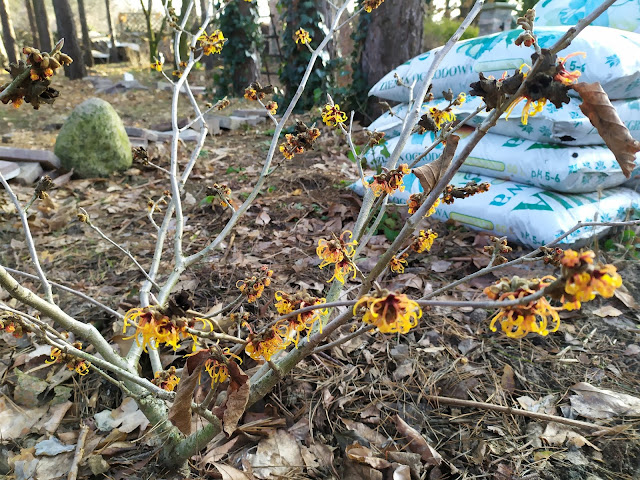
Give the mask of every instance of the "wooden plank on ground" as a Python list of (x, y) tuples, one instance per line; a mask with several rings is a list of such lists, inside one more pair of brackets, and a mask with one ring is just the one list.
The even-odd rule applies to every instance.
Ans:
[(37, 162), (49, 169), (55, 169), (60, 168), (61, 165), (60, 160), (53, 152), (45, 150), (34, 150), (9, 147), (0, 147), (0, 160), (5, 160), (19, 162)]

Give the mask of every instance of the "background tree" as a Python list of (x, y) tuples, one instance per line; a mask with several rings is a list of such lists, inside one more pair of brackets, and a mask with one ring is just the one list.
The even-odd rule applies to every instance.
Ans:
[(9, 13), (7, 1), (5, 0), (0, 0), (0, 20), (2, 28), (2, 39), (9, 62), (17, 63), (17, 54), (15, 34)]
[(84, 57), (85, 63), (87, 67), (93, 67), (94, 63), (92, 52), (91, 41), (89, 35), (88, 25), (86, 15), (84, 4), (84, 0), (78, 0), (78, 14), (80, 22), (82, 35), (82, 46), (84, 53)]
[(49, 24), (47, 12), (44, 0), (33, 0), (35, 22), (37, 26), (39, 42), (41, 51), (45, 51), (50, 52), (52, 49), (51, 35), (49, 29)]
[[(311, 46), (315, 46), (323, 34), (324, 20), (321, 15), (315, 0), (280, 0), (278, 4), (284, 23), (281, 45), (284, 62), (279, 71), (279, 77), (284, 89), (284, 103), (288, 104), (295, 93), (307, 65), (311, 57), (311, 53), (305, 45), (294, 43), (294, 33), (300, 28), (306, 30), (311, 38)], [(326, 63), (329, 58), (319, 58), (316, 62), (316, 67), (312, 72), (305, 91), (297, 105), (297, 111), (308, 110), (315, 104), (324, 101), (323, 94), (326, 90), (329, 77)]]
[(111, 13), (110, 0), (105, 0), (106, 16), (108, 26), (109, 36), (111, 41), (110, 56), (110, 62), (116, 62), (118, 58), (117, 55), (116, 38), (112, 22)]
[(83, 58), (82, 50), (78, 41), (76, 26), (72, 11), (68, 0), (53, 0), (53, 5), (56, 18), (56, 23), (59, 37), (65, 39), (64, 52), (73, 59), (73, 63), (65, 68), (65, 75), (71, 79), (79, 79), (86, 76), (86, 70)]
[(236, 1), (227, 4), (220, 18), (220, 29), (228, 39), (220, 55), (224, 68), (214, 75), (218, 95), (242, 95), (247, 86), (258, 79), (260, 72), (259, 53), (262, 39), (256, 2)]
[[(166, 16), (162, 14), (162, 19), (160, 27), (158, 31), (154, 30), (152, 12), (153, 6), (153, 0), (148, 0), (146, 8), (145, 6), (144, 0), (140, 0), (140, 2), (145, 19), (147, 31), (147, 36), (149, 47), (149, 57), (150, 63), (153, 63), (155, 58), (158, 58), (158, 46), (164, 35), (164, 31), (166, 24)], [(171, 8), (172, 4), (170, 0), (167, 7)]]
[(37, 32), (37, 27), (35, 23), (35, 18), (33, 12), (33, 8), (31, 0), (24, 0), (25, 6), (26, 7), (29, 24), (29, 27), (32, 40), (31, 45), (36, 48), (40, 49), (40, 45)]
[[(358, 90), (353, 92), (350, 99), (359, 99), (360, 104), (355, 106), (356, 110), (364, 114), (368, 123), (382, 112), (382, 108), (371, 98), (364, 103), (363, 99), (367, 99), (367, 92), (373, 85), (391, 70), (404, 62), (422, 52), (422, 46), (424, 11), (424, 0), (405, 0), (401, 2), (385, 2), (377, 10), (376, 15), (361, 15), (354, 31), (354, 60), (353, 64), (354, 88)], [(363, 2), (359, 1), (357, 6), (361, 6)]]

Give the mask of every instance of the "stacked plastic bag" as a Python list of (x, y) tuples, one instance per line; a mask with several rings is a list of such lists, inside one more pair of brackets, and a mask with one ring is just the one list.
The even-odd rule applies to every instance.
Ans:
[[(640, 194), (630, 189), (619, 187), (626, 179), (613, 155), (579, 107), (581, 98), (572, 98), (570, 103), (557, 110), (550, 102), (524, 125), (520, 118), (524, 102), (515, 107), (508, 120), (503, 117), (479, 143), (451, 183), (460, 187), (472, 180), (491, 183), (489, 192), (437, 207), (434, 217), (443, 220), (453, 219), (472, 228), (489, 231), (531, 246), (538, 246), (550, 242), (581, 221), (613, 221), (626, 219), (630, 208), (640, 208)], [(605, 27), (591, 26), (585, 29), (561, 55), (583, 52), (566, 59), (566, 70), (581, 72), (580, 81), (601, 83), (633, 137), (640, 140), (640, 34)], [(497, 77), (531, 62), (532, 49), (516, 46), (513, 42), (522, 30), (513, 30), (459, 42), (440, 65), (434, 77), (432, 92), (436, 94), (451, 88), (455, 94), (469, 91), (469, 84), (477, 80), (479, 72)], [(408, 85), (416, 81), (415, 89), (419, 88), (433, 59), (436, 49), (411, 59), (388, 74), (368, 92), (383, 99), (401, 102), (409, 101), (409, 89), (396, 84), (395, 73)], [(372, 168), (382, 166), (396, 145), (408, 104), (401, 103), (375, 121), (367, 128), (385, 132), (387, 143), (374, 148), (366, 156), (366, 160)], [(412, 135), (398, 162), (411, 164), (434, 141), (434, 133)], [(536, 31), (541, 48), (549, 47), (566, 32), (566, 27), (539, 27)], [(411, 193), (419, 193), (421, 187), (413, 175), (405, 176), (406, 191), (395, 193), (391, 201), (405, 203)], [(592, 228), (580, 229), (565, 239), (564, 243), (574, 243), (605, 231), (603, 226), (596, 231)], [(460, 120), (483, 103), (481, 98), (468, 97), (468, 102), (454, 110)], [(483, 112), (472, 120), (471, 127), (460, 129), (461, 140), (458, 149), (462, 149), (473, 130), (489, 113)], [(443, 108), (449, 103), (441, 97), (422, 107), (424, 113), (433, 106)], [(418, 165), (436, 160), (442, 151), (440, 146), (429, 153)], [(364, 192), (360, 182), (353, 185), (355, 191)], [(632, 176), (640, 178), (640, 169), (635, 169)], [(582, 0), (570, 0), (572, 5)]]

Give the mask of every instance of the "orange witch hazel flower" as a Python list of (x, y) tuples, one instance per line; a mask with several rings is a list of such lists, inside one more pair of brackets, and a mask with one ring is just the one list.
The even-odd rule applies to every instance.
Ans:
[(565, 250), (562, 255), (560, 261), (563, 276), (565, 280), (564, 291), (567, 295), (562, 297), (565, 302), (565, 309), (570, 310), (580, 308), (581, 302), (593, 300), (597, 293), (606, 298), (612, 297), (616, 289), (622, 285), (622, 279), (615, 266), (609, 264), (596, 266), (594, 262), (595, 254), (591, 251), (577, 252), (573, 250)]
[(408, 253), (404, 253), (399, 257), (393, 256), (389, 264), (390, 270), (395, 273), (404, 273), (404, 269), (407, 262), (406, 258), (408, 257)]
[(577, 82), (581, 75), (581, 71), (579, 70), (570, 71), (566, 70), (565, 65), (566, 61), (570, 58), (579, 55), (586, 59), (586, 52), (575, 52), (570, 54), (565, 57), (558, 57), (557, 60), (557, 67), (556, 65), (557, 72), (554, 78), (555, 81), (559, 81), (565, 85), (570, 85)]
[(383, 173), (374, 176), (371, 186), (374, 196), (378, 197), (383, 193), (391, 194), (397, 190), (402, 192), (405, 188), (403, 184), (403, 178), (405, 174), (411, 173), (411, 171), (408, 167), (408, 164), (402, 164), (394, 170), (388, 170), (383, 167)]
[[(491, 320), (490, 329), (495, 332), (496, 328), (495, 323), (500, 322), (502, 331), (510, 338), (523, 338), (529, 333), (535, 333), (544, 336), (559, 329), (560, 319), (556, 309), (550, 305), (547, 299), (543, 297), (520, 305), (502, 308)], [(548, 276), (541, 279), (523, 279), (516, 276), (511, 279), (505, 278), (486, 288), (484, 292), (490, 299), (499, 301), (514, 300), (527, 297), (548, 286), (556, 279), (552, 276)]]
[(271, 357), (279, 351), (284, 350), (287, 345), (285, 341), (274, 327), (257, 334), (251, 332), (247, 338), (248, 342), (245, 347), (245, 351), (253, 360), (259, 360), (263, 357), (265, 361), (270, 361)]
[(383, 290), (372, 296), (367, 295), (360, 298), (353, 308), (354, 315), (362, 315), (363, 322), (376, 326), (381, 333), (406, 333), (411, 329), (417, 326), (418, 322), (422, 315), (422, 311), (418, 304), (403, 294), (391, 293), (385, 290)]
[(329, 282), (335, 279), (344, 284), (346, 279), (352, 272), (355, 278), (357, 269), (351, 258), (355, 253), (355, 247), (358, 241), (349, 241), (353, 236), (352, 232), (347, 230), (342, 233), (339, 238), (334, 237), (332, 240), (319, 239), (316, 251), (317, 254), (322, 261), (318, 268), (322, 268), (331, 264), (335, 264), (334, 274)]
[(357, 241), (348, 242), (353, 236), (352, 231), (346, 230), (337, 238), (335, 237), (331, 240), (319, 239), (316, 251), (317, 255), (323, 260), (319, 267), (322, 268), (327, 265), (341, 261), (345, 256), (350, 258), (354, 254)]
[(169, 391), (174, 391), (178, 384), (180, 380), (176, 373), (177, 372), (176, 368), (172, 366), (168, 370), (164, 370), (160, 372), (156, 372), (154, 379), (152, 381), (153, 384), (164, 390)]
[[(59, 347), (51, 347), (50, 359), (44, 362), (48, 364), (57, 363), (65, 363), (68, 369), (75, 371), (82, 376), (88, 374), (91, 363), (79, 357), (77, 357), (71, 354), (64, 353)], [(82, 350), (82, 342), (75, 342), (71, 345), (78, 350)]]
[(251, 277), (243, 280), (239, 280), (236, 284), (236, 286), (241, 292), (247, 296), (247, 300), (250, 304), (258, 300), (257, 299), (261, 297), (265, 288), (271, 285), (271, 277), (275, 273), (266, 266), (262, 266), (257, 275)]
[(179, 346), (179, 341), (188, 338), (193, 339), (193, 350), (197, 349), (198, 339), (194, 334), (186, 332), (188, 328), (193, 329), (199, 321), (204, 327), (208, 327), (211, 332), (213, 329), (213, 325), (208, 319), (200, 318), (188, 318), (170, 317), (166, 315), (157, 307), (150, 306), (141, 308), (134, 308), (125, 313), (123, 333), (130, 326), (136, 326), (136, 333), (124, 339), (136, 338), (139, 345), (143, 347), (145, 351), (152, 340), (155, 340), (156, 345), (166, 344), (170, 346), (176, 351)]
[[(318, 322), (320, 332), (322, 332), (321, 316), (327, 313), (327, 310), (319, 308), (308, 312), (304, 312), (292, 317), (286, 318), (278, 322), (275, 327), (278, 332), (285, 342), (285, 347), (292, 343), (297, 347), (301, 332), (305, 331), (310, 335), (316, 322)], [(276, 301), (275, 306), (280, 315), (285, 315), (297, 310), (308, 307), (325, 303), (327, 299), (321, 298), (313, 297), (304, 292), (299, 292), (295, 294), (288, 294), (280, 291), (275, 294)]]

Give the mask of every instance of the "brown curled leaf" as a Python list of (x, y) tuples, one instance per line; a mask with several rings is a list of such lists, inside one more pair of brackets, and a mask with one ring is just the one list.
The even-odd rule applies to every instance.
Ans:
[(191, 374), (188, 374), (185, 367), (183, 374), (187, 378), (181, 378), (176, 391), (176, 395), (173, 403), (169, 410), (168, 418), (183, 434), (187, 435), (191, 434), (192, 399), (194, 391), (198, 385), (203, 364), (201, 363), (196, 366)]
[(432, 162), (413, 169), (412, 171), (419, 180), (425, 194), (429, 194), (436, 185), (451, 163), (455, 153), (460, 137), (456, 135), (450, 135), (447, 139), (445, 147), (440, 157), (436, 160)]
[(440, 465), (442, 461), (442, 457), (434, 448), (430, 446), (424, 438), (419, 432), (409, 425), (399, 416), (395, 414), (394, 419), (397, 431), (406, 438), (408, 450), (421, 455), (422, 460), (429, 465), (435, 466)]
[(579, 108), (588, 118), (608, 147), (613, 153), (625, 176), (629, 178), (635, 166), (635, 155), (640, 149), (640, 143), (632, 137), (628, 129), (621, 120), (606, 94), (598, 82), (582, 83), (573, 84), (573, 89), (579, 94), (583, 101)]
[(229, 437), (236, 429), (238, 423), (243, 415), (249, 398), (250, 390), (249, 378), (234, 361), (230, 360), (227, 365), (229, 373), (230, 381), (227, 390), (227, 396), (225, 402), (221, 406), (213, 408), (212, 413), (222, 420), (223, 430)]

